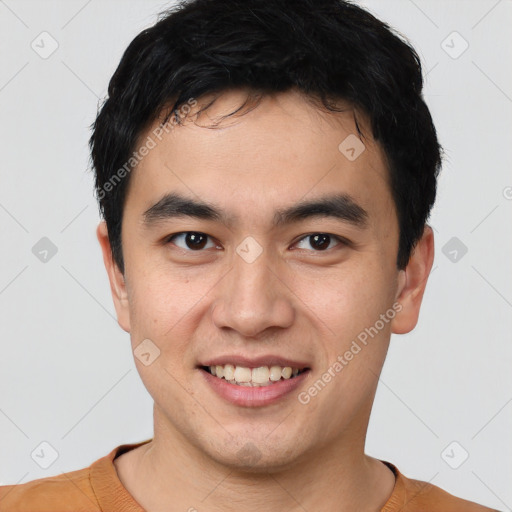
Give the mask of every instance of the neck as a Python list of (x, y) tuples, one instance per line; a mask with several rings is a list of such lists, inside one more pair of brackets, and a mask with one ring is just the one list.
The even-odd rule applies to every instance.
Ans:
[[(216, 461), (191, 444), (176, 431), (168, 429), (155, 413), (155, 434), (152, 441), (119, 457), (115, 463), (121, 482), (147, 512), (168, 512), (171, 502), (174, 510), (210, 512), (229, 512), (242, 509), (248, 512), (259, 512), (263, 509), (269, 512), (316, 510), (338, 512), (355, 510), (373, 512), (380, 511), (393, 491), (394, 475), (382, 462), (364, 454), (364, 436), (352, 436), (346, 431), (342, 441), (316, 449), (314, 454), (306, 454), (286, 468), (269, 467), (252, 471), (227, 466)], [(355, 427), (354, 432), (362, 432)]]

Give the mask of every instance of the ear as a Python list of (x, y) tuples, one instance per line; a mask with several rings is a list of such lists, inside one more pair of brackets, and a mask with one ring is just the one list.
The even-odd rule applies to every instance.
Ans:
[(98, 226), (96, 232), (98, 240), (102, 250), (104, 263), (109, 279), (111, 291), (119, 325), (125, 332), (130, 332), (130, 327), (129, 306), (124, 276), (117, 265), (113, 260), (106, 222), (102, 220)]
[(394, 334), (404, 334), (410, 332), (416, 325), (418, 320), (421, 304), (428, 278), (430, 274), (434, 257), (434, 237), (433, 232), (430, 226), (426, 225), (422, 236), (416, 245), (405, 269), (400, 271), (398, 278), (398, 287), (396, 297), (396, 301), (400, 304), (402, 308), (396, 315), (391, 323), (391, 329)]

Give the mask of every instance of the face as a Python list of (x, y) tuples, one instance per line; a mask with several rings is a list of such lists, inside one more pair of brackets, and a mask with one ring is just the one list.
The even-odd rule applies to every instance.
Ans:
[(359, 138), (352, 111), (324, 114), (294, 91), (263, 98), (252, 111), (226, 118), (212, 130), (212, 122), (239, 107), (246, 97), (241, 91), (225, 93), (194, 122), (190, 121), (165, 133), (132, 172), (123, 215), (122, 234), (125, 273), (123, 277), (111, 261), (105, 225), (98, 228), (120, 325), (129, 332), (139, 374), (155, 402), (155, 438), (166, 438), (223, 465), (249, 468), (254, 471), (291, 467), (298, 462), (321, 456), (328, 450), (362, 450), (371, 405), (392, 332), (406, 332), (414, 327), (433, 252), (430, 235), (423, 238), (405, 272), (396, 268), (399, 229), (384, 156), (361, 116), (357, 117), (365, 137)]

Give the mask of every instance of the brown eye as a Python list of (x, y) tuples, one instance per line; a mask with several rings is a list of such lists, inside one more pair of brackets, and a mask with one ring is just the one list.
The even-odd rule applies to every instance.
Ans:
[(327, 249), (330, 244), (331, 238), (329, 235), (325, 234), (316, 234), (310, 236), (310, 244), (313, 248), (321, 250)]
[(192, 249), (203, 249), (206, 244), (208, 238), (204, 234), (200, 233), (191, 232), (186, 234), (185, 239), (186, 246)]
[(167, 241), (174, 243), (178, 247), (184, 249), (188, 249), (194, 251), (198, 251), (202, 249), (207, 248), (215, 247), (215, 244), (211, 241), (209, 241), (209, 236), (203, 233), (199, 232), (184, 232), (176, 234), (170, 237)]
[(324, 251), (333, 247), (337, 245), (343, 245), (343, 240), (333, 235), (326, 233), (316, 233), (305, 236), (297, 244), (300, 249), (304, 249), (313, 250), (316, 252)]

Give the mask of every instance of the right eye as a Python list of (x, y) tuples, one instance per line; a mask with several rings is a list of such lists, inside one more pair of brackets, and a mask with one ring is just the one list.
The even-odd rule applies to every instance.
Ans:
[(188, 231), (175, 234), (168, 237), (166, 241), (167, 243), (171, 242), (178, 247), (182, 249), (194, 251), (199, 251), (206, 248), (212, 248), (217, 246), (210, 240), (209, 244), (208, 246), (209, 235), (199, 232)]

